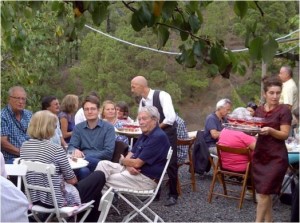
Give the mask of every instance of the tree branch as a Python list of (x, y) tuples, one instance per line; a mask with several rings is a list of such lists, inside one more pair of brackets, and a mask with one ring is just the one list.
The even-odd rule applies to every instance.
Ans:
[(208, 39), (199, 37), (195, 35), (191, 32), (186, 30), (184, 30), (180, 28), (166, 24), (162, 23), (156, 23), (156, 24), (168, 27), (169, 28), (179, 30), (177, 31), (188, 33), (191, 37), (199, 40), (203, 40), (209, 45), (210, 45), (210, 41)]
[(264, 13), (260, 6), (259, 7), (258, 1), (254, 1), (255, 4), (258, 9), (259, 10), (262, 17), (264, 16)]
[(122, 1), (122, 2), (125, 6), (127, 8), (133, 12), (134, 12), (138, 11), (133, 7), (129, 4), (135, 3), (135, 1), (132, 1), (128, 2)]

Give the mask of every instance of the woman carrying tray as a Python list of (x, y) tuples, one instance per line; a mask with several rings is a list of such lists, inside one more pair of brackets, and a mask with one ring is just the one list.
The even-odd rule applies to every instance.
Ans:
[(282, 82), (277, 77), (271, 76), (272, 77), (267, 77), (263, 80), (265, 104), (259, 106), (255, 112), (255, 116), (265, 118), (266, 122), (265, 126), (263, 126), (259, 134), (253, 156), (253, 175), (255, 188), (257, 192), (257, 205), (256, 222), (261, 222), (263, 221), (272, 222), (272, 194), (279, 194), (284, 176), (288, 167), (288, 155), (285, 143), (285, 141), (288, 137), (290, 129), (292, 117), (291, 113), (287, 106), (283, 104), (279, 104), (279, 101), (282, 88)]

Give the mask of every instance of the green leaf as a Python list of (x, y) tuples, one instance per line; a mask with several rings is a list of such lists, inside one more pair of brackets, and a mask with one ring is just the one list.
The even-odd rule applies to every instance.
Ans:
[(189, 18), (189, 23), (191, 27), (193, 33), (195, 33), (199, 30), (200, 26), (200, 23), (198, 17), (195, 15), (191, 15)]
[(219, 45), (215, 45), (211, 48), (210, 53), (210, 57), (213, 63), (217, 65), (218, 65), (220, 71), (221, 71), (225, 68), (227, 64), (227, 60), (224, 55), (223, 48)]
[(208, 70), (210, 74), (215, 75), (219, 73), (219, 69), (217, 65), (215, 64), (211, 64), (208, 66)]
[(255, 59), (260, 60), (262, 56), (263, 40), (261, 37), (257, 37), (251, 41), (249, 47), (249, 53), (252, 59)]
[(175, 8), (175, 6), (176, 8), (178, 4), (177, 1), (165, 1), (163, 6), (162, 9), (162, 17), (164, 21), (168, 20), (172, 15)]
[(86, 22), (86, 18), (83, 16), (79, 16), (81, 17), (76, 17), (75, 20), (75, 24), (76, 28), (81, 29), (83, 28)]
[(195, 67), (197, 62), (196, 61), (194, 57), (194, 54), (192, 49), (188, 49), (190, 50), (187, 50), (186, 59), (185, 57), (184, 65), (189, 68), (191, 68)]
[(191, 27), (189, 23), (185, 22), (183, 22), (180, 27), (183, 31), (184, 30), (189, 31), (187, 32), (182, 32), (182, 31), (180, 32), (181, 40), (184, 41), (188, 39), (189, 35), (189, 34), (188, 32), (191, 31)]
[(138, 32), (144, 28), (145, 26), (139, 18), (138, 11), (137, 11), (133, 13), (132, 16), (131, 21), (131, 25), (134, 30)]
[(235, 14), (242, 18), (246, 15), (248, 7), (248, 2), (246, 1), (235, 1), (234, 4), (234, 10)]
[(95, 25), (100, 26), (101, 22), (106, 19), (107, 15), (107, 9), (108, 3), (104, 2), (96, 2), (99, 4), (95, 5), (94, 6), (94, 11), (92, 13), (92, 18)]
[(262, 57), (264, 62), (267, 63), (271, 61), (274, 57), (278, 48), (278, 44), (276, 40), (275, 39), (270, 37), (263, 45), (262, 52)]
[(164, 46), (165, 46), (166, 43), (169, 37), (169, 32), (167, 28), (160, 26), (158, 29), (158, 49), (160, 49)]
[(205, 43), (202, 41), (196, 41), (195, 43), (194, 41), (193, 50), (194, 54), (198, 57), (201, 57), (202, 55), (203, 50), (205, 47)]
[(199, 2), (197, 1), (189, 1), (186, 6), (187, 10), (192, 14), (194, 14), (197, 10), (199, 6)]

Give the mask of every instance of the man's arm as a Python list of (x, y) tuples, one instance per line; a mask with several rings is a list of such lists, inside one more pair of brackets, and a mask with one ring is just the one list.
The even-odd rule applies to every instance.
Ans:
[(220, 131), (215, 130), (217, 129), (213, 129), (209, 131), (211, 132), (210, 133), (213, 139), (218, 139), (220, 134)]
[(169, 125), (173, 125), (176, 119), (176, 115), (172, 101), (171, 96), (167, 93), (163, 91), (161, 91), (159, 97), (160, 101), (163, 111), (165, 118), (160, 125), (160, 126), (162, 129), (168, 126)]
[(15, 155), (20, 156), (20, 149), (11, 144), (8, 140), (8, 137), (6, 136), (1, 136), (1, 150), (3, 150), (7, 152)]
[(110, 126), (106, 128), (106, 132), (103, 144), (103, 148), (100, 148), (100, 150), (97, 154), (97, 157), (101, 159), (102, 160), (111, 160), (112, 158), (115, 146), (115, 131), (113, 126)]

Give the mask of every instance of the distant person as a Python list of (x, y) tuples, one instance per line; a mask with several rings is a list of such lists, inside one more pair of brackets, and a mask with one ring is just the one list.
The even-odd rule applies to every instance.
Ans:
[(177, 185), (178, 170), (177, 161), (177, 132), (176, 128), (177, 126), (176, 119), (176, 115), (170, 94), (164, 91), (154, 90), (148, 86), (148, 82), (146, 78), (142, 76), (135, 76), (131, 81), (131, 90), (136, 96), (140, 96), (142, 97), (139, 104), (139, 112), (143, 106), (155, 106), (158, 110), (160, 114), (159, 126), (167, 135), (169, 139), (171, 145), (173, 149), (173, 152), (167, 172), (169, 177), (169, 196), (165, 206), (171, 206), (176, 204), (178, 196)]
[(116, 189), (123, 188), (134, 190), (148, 190), (155, 189), (159, 180), (160, 179), (165, 165), (168, 152), (170, 145), (169, 141), (165, 133), (159, 127), (158, 123), (159, 117), (159, 113), (156, 107), (152, 106), (145, 106), (139, 111), (138, 118), (142, 132), (142, 133), (132, 149), (125, 158), (122, 154), (119, 163), (114, 163), (110, 161), (100, 161), (98, 164), (96, 169), (104, 172), (106, 179), (106, 186), (116, 188)]
[(23, 192), (16, 187), (13, 183), (2, 176), (0, 176), (0, 188), (1, 194), (0, 192), (1, 204), (1, 215), (0, 222), (29, 222), (28, 217), (28, 211), (29, 203), (26, 196), (25, 196)]
[(86, 119), (86, 121), (80, 123), (75, 126), (68, 148), (69, 151), (74, 151), (74, 156), (78, 158), (85, 158), (89, 163), (87, 167), (85, 167), (75, 170), (76, 175), (80, 180), (90, 175), (95, 169), (97, 165), (100, 160), (111, 160), (112, 158), (115, 146), (115, 131), (113, 126), (109, 123), (100, 119), (99, 118), (100, 103), (97, 97), (89, 95), (85, 99), (82, 105)]
[[(189, 139), (188, 132), (185, 122), (177, 113), (176, 117), (177, 127), (177, 138), (179, 139), (183, 139), (185, 140)], [(177, 163), (180, 164), (184, 163), (187, 157), (188, 151), (188, 146), (186, 145), (178, 145), (177, 148)]]
[[(58, 115), (60, 111), (60, 107), (58, 99), (54, 96), (47, 96), (42, 99), (42, 110), (47, 110), (51, 112), (56, 115)], [(61, 131), (59, 119), (56, 126), (56, 127), (54, 136), (49, 140), (54, 143), (62, 146), (66, 149), (67, 148), (67, 144), (64, 139)]]
[(262, 127), (257, 139), (256, 145), (253, 156), (252, 169), (254, 183), (257, 194), (257, 203), (256, 222), (273, 222), (272, 213), (272, 195), (280, 193), (283, 180), (289, 164), (288, 159), (288, 154), (285, 141), (288, 138), (292, 119), (292, 115), (287, 105), (281, 104), (279, 102), (282, 86), (281, 80), (274, 76), (270, 76), (263, 79), (263, 95), (266, 102), (257, 108), (255, 115), (257, 117), (266, 118), (266, 125)]
[(79, 100), (77, 95), (71, 94), (67, 94), (63, 99), (61, 105), (61, 111), (58, 115), (61, 127), (61, 132), (62, 130), (63, 137), (66, 143), (69, 143), (75, 124), (75, 114), (78, 108)]
[(32, 115), (31, 111), (25, 109), (27, 99), (27, 95), (23, 87), (18, 86), (14, 86), (9, 89), (8, 94), (9, 98), (8, 99), (8, 105), (4, 107), (1, 111), (1, 150), (3, 154), (6, 163), (13, 163), (14, 158), (20, 157), (20, 148), (23, 143), (30, 138), (27, 134), (27, 129)]
[[(249, 148), (253, 151), (255, 147), (256, 143), (256, 138), (243, 132), (224, 128), (220, 133), (218, 141), (218, 145), (219, 144), (223, 146), (234, 148)], [(244, 155), (233, 154), (222, 152), (221, 157), (222, 155), (222, 168), (232, 171), (238, 172), (242, 172), (246, 170), (246, 166), (248, 162), (248, 157)], [(232, 113), (233, 115), (237, 115), (245, 117), (244, 114), (248, 114), (250, 117), (250, 112), (245, 109), (247, 108), (240, 107), (235, 109)]]
[[(85, 118), (84, 112), (82, 107), (80, 107), (76, 113), (75, 116), (75, 125), (76, 125), (84, 121), (86, 121), (86, 116)], [(91, 95), (97, 97), (99, 100), (99, 97), (97, 93), (95, 91), (91, 91), (88, 95)], [(101, 118), (100, 115), (99, 113), (99, 118)]]
[[(22, 144), (20, 156), (23, 160), (27, 160), (49, 164), (54, 164), (55, 168), (55, 174), (51, 177), (59, 209), (66, 206), (77, 206), (90, 201), (94, 200), (95, 202), (91, 212), (88, 216), (86, 222), (96, 222), (99, 216), (98, 208), (101, 197), (101, 192), (105, 183), (105, 178), (103, 173), (99, 171), (95, 171), (91, 175), (80, 181), (78, 181), (71, 167), (64, 149), (60, 146), (51, 142), (49, 140), (55, 133), (56, 124), (58, 120), (57, 116), (49, 111), (43, 110), (35, 113), (33, 116), (28, 128), (28, 133), (31, 139)], [(31, 194), (33, 204), (39, 205), (48, 208), (53, 207), (53, 202), (49, 192), (42, 192), (36, 193), (29, 190)], [(26, 175), (27, 182), (34, 182), (40, 186), (45, 186), (45, 184), (48, 180), (46, 174), (30, 173)], [(14, 215), (15, 211), (14, 211), (9, 214)]]
[(123, 101), (120, 101), (116, 103), (117, 118), (121, 121), (127, 123), (133, 122), (133, 121), (129, 116), (129, 107), (127, 103)]
[(248, 102), (246, 108), (250, 113), (251, 116), (254, 116), (254, 114), (258, 106), (253, 102)]
[[(116, 129), (122, 128), (123, 122), (117, 118), (117, 114), (116, 105), (113, 101), (109, 100), (107, 100), (103, 102), (101, 109), (101, 116), (103, 120), (108, 122), (113, 125)], [(116, 141), (121, 141), (127, 144), (128, 146), (129, 142), (128, 137), (124, 135), (122, 135), (116, 134)]]
[(216, 105), (216, 110), (212, 113), (207, 116), (205, 121), (204, 136), (205, 141), (209, 149), (209, 152), (216, 155), (217, 154), (216, 149), (216, 144), (219, 138), (220, 134), (220, 133), (223, 128), (222, 124), (226, 122), (225, 118), (232, 108), (232, 104), (230, 100), (225, 98), (220, 100), (219, 100)]
[(282, 66), (280, 70), (279, 77), (283, 83), (282, 88), (281, 96), (279, 102), (282, 104), (287, 104), (290, 110), (296, 109), (299, 105), (298, 102), (299, 98), (297, 85), (293, 79), (293, 75), (292, 68), (289, 66)]

